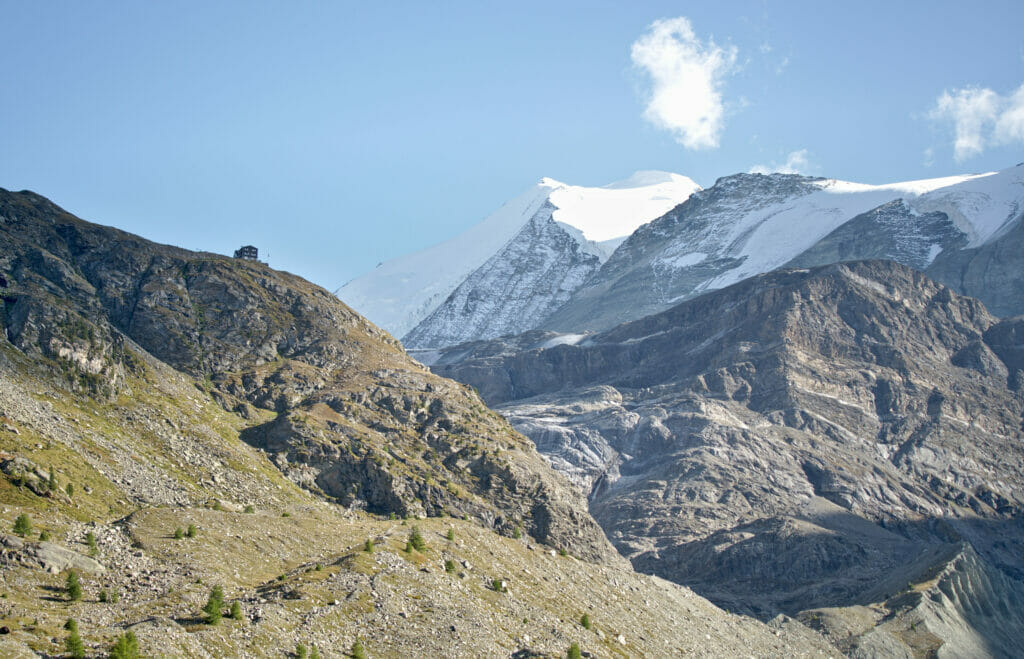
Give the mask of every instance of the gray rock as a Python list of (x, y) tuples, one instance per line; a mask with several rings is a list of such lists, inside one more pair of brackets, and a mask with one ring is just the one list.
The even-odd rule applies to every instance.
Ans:
[(12, 561), (29, 566), (38, 567), (52, 573), (57, 573), (69, 569), (95, 574), (103, 574), (107, 569), (97, 561), (89, 557), (50, 542), (39, 542), (27, 541), (12, 535), (0, 535), (0, 543), (3, 547), (3, 560)]
[(976, 297), (984, 302), (991, 312), (1001, 316), (1012, 316), (1024, 313), (1024, 213), (1022, 213), (994, 239), (978, 247), (941, 253), (925, 270), (929, 276), (949, 286), (960, 293)]
[[(724, 607), (766, 617), (812, 608), (882, 601), (905, 587), (921, 556), (935, 556), (966, 541), (988, 567), (1014, 582), (1024, 575), (1024, 481), (1024, 404), (1019, 377), (1024, 340), (1020, 319), (998, 321), (976, 300), (965, 298), (903, 266), (876, 260), (770, 273), (684, 303), (669, 310), (589, 336), (573, 345), (516, 350), (530, 341), (515, 337), (442, 351), (435, 371), (471, 384), (547, 453), (554, 464), (588, 492), (591, 511), (618, 548), (639, 569), (684, 583)], [(1001, 622), (1017, 630), (1015, 618), (1002, 617)]]
[(809, 249), (787, 263), (785, 267), (810, 267), (847, 261), (874, 259), (889, 259), (923, 272), (932, 262), (936, 253), (950, 253), (958, 251), (968, 244), (968, 237), (945, 213), (938, 211), (918, 213), (902, 199), (897, 199), (847, 221)]

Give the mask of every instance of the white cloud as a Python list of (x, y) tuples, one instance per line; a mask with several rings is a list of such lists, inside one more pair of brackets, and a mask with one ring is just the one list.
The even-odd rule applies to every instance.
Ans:
[(1018, 142), (1024, 142), (1024, 85), (1020, 86), (1012, 96), (1007, 99), (1006, 106), (996, 122), (993, 138), (998, 144), (1008, 144)]
[(954, 154), (957, 161), (962, 161), (971, 156), (983, 152), (986, 145), (986, 135), (990, 130), (996, 119), (999, 96), (991, 89), (968, 88), (956, 90), (952, 93), (946, 91), (939, 98), (929, 116), (935, 121), (951, 121), (955, 127)]
[(812, 168), (809, 159), (809, 153), (807, 149), (801, 149), (790, 153), (783, 164), (776, 163), (770, 165), (755, 165), (750, 169), (750, 173), (768, 174), (771, 173), (794, 174), (807, 174)]
[(634, 64), (644, 70), (650, 76), (651, 86), (644, 116), (652, 124), (673, 134), (677, 142), (690, 149), (717, 148), (723, 126), (724, 106), (720, 89), (723, 77), (730, 73), (736, 63), (737, 51), (735, 47), (721, 48), (709, 39), (705, 44), (696, 36), (688, 19), (680, 17), (655, 21), (631, 47), (631, 57)]
[(928, 116), (933, 121), (952, 124), (954, 128), (954, 157), (959, 162), (981, 153), (990, 147), (1024, 141), (1024, 84), (1011, 95), (1005, 97), (988, 88), (971, 87), (942, 92)]

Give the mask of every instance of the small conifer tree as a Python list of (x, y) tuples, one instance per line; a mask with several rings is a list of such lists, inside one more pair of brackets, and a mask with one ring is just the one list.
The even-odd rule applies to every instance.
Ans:
[(48, 482), (48, 489), (52, 491), (58, 491), (58, 484), (56, 478), (54, 469), (52, 465), (49, 467)]
[(372, 539), (368, 538), (364, 544), (364, 551), (367, 553), (372, 553), (374, 549), (374, 543)]
[(237, 600), (232, 603), (229, 614), (231, 619), (238, 621), (242, 620), (242, 611), (240, 603)]
[(117, 639), (109, 654), (110, 659), (137, 659), (139, 656), (139, 651), (138, 640), (132, 631), (128, 631)]
[(86, 543), (89, 548), (89, 552), (91, 556), (96, 556), (98, 549), (95, 536), (93, 532), (89, 531), (86, 535)]
[(454, 530), (453, 528), (449, 528), (446, 535), (446, 539), (450, 542), (454, 540)]
[(99, 602), (104, 603), (108, 602), (109, 597), (107, 592), (104, 588), (104, 590), (101, 590), (98, 596), (98, 600)]
[(68, 497), (73, 497), (74, 495), (74, 488), (73, 484), (69, 482), (66, 486), (65, 491)]
[(316, 646), (314, 645), (315, 646), (311, 646), (310, 657), (310, 659), (321, 659), (320, 655)]
[(77, 622), (73, 618), (69, 618), (63, 626), (64, 630), (73, 631), (77, 632), (78, 628)]
[(64, 587), (70, 601), (80, 601), (82, 598), (82, 588), (77, 573), (73, 571), (69, 571)]
[(350, 654), (353, 659), (367, 659), (366, 652), (360, 640), (357, 638), (354, 642), (351, 649)]
[(255, 513), (255, 509), (253, 505), (251, 504), (250, 504), (245, 506), (244, 512), (248, 514), (252, 514)]
[(591, 629), (591, 622), (588, 614), (584, 613), (580, 620), (580, 624), (586, 629)]
[(179, 527), (177, 528), (176, 528), (173, 535), (174, 539), (179, 540), (183, 539), (185, 535), (185, 533), (183, 529)]
[(189, 525), (186, 531), (186, 536), (190, 538), (196, 538), (198, 531), (197, 527), (193, 524), (189, 524)]
[(423, 552), (427, 547), (426, 543), (418, 527), (414, 526), (411, 531), (408, 542), (415, 551)]
[(446, 573), (453, 573), (456, 568), (455, 561), (451, 559), (446, 559), (444, 565)]
[[(72, 628), (69, 629), (69, 634), (65, 641), (65, 648), (67, 655), (73, 659), (84, 659), (85, 655), (84, 645), (78, 633), (77, 624), (73, 624)], [(70, 624), (75, 622), (69, 619)]]
[(222, 588), (217, 584), (212, 589), (207, 602), (202, 611), (206, 614), (205, 622), (210, 625), (216, 625), (220, 622), (222, 615), (222, 611), (224, 604), (224, 597)]
[(302, 643), (298, 643), (295, 650), (295, 654), (297, 659), (308, 659), (308, 652), (306, 646)]
[(40, 532), (39, 537), (39, 541), (43, 542), (51, 540), (50, 539), (50, 534), (46, 531), (44, 530)]
[(570, 647), (567, 654), (567, 659), (581, 659), (581, 650), (579, 645), (577, 642), (573, 642)]
[(21, 513), (16, 518), (12, 529), (14, 533), (22, 537), (24, 537), (32, 532), (32, 525), (30, 517), (25, 513)]

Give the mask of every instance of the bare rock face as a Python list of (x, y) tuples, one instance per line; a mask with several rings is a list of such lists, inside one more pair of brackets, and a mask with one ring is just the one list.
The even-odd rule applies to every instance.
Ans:
[(808, 267), (853, 260), (882, 259), (892, 260), (922, 271), (928, 267), (937, 253), (958, 251), (967, 245), (968, 237), (945, 213), (937, 211), (920, 213), (911, 208), (903, 199), (897, 199), (849, 220), (808, 250), (788, 263), (787, 267)]
[(811, 609), (800, 613), (800, 620), (833, 642), (836, 647), (851, 657), (944, 656), (956, 657), (1019, 656), (1024, 649), (1018, 630), (1022, 627), (1021, 606), (1024, 602), (1024, 584), (1008, 577), (982, 560), (968, 543), (953, 543), (946, 546), (924, 551), (909, 565), (900, 582), (891, 581), (879, 584), (874, 594), (878, 603), (870, 607), (856, 604), (844, 607)]
[(823, 179), (792, 175), (738, 174), (720, 178), (713, 187), (695, 193), (669, 213), (637, 229), (584, 285), (575, 290), (570, 298), (538, 326), (560, 331), (599, 330), (664, 310), (679, 301), (699, 294), (714, 279), (740, 266), (744, 260), (730, 234), (730, 228), (747, 215), (811, 195), (819, 190), (815, 184)]
[(473, 385), (589, 494), (591, 512), (635, 567), (689, 585), (722, 606), (763, 615), (881, 601), (894, 594), (875, 592), (879, 583), (901, 584), (919, 556), (958, 543), (969, 543), (983, 567), (1016, 583), (1024, 576), (1024, 427), (1024, 398), (1020, 377), (1024, 344), (1020, 319), (1000, 321), (974, 299), (962, 297), (917, 272), (891, 262), (871, 261), (772, 272), (684, 303), (665, 312), (549, 348), (525, 348), (522, 337), (456, 347), (439, 355), (434, 370)]
[(279, 467), (296, 481), (331, 500), (384, 513), (475, 516), (510, 536), (520, 528), (542, 541), (593, 560), (621, 560), (587, 512), (584, 498), (545, 464), (534, 448), (467, 388), (434, 375), (406, 355), (397, 341), (359, 316), (330, 293), (288, 273), (275, 271), (261, 264), (155, 244), (123, 232), (81, 221), (36, 194), (0, 191), (0, 281), (6, 337), (24, 353), (51, 359), (55, 373), (73, 387), (90, 387), (113, 396), (125, 369), (146, 369), (138, 355), (146, 352), (175, 368), (203, 380), (205, 389), (226, 409), (253, 418), (253, 408), (276, 412), (276, 418), (247, 430), (245, 439), (273, 454)]
[(899, 199), (856, 217), (842, 225), (811, 248), (789, 262), (787, 267), (807, 267), (852, 260), (875, 259), (890, 259), (924, 272), (931, 278), (950, 287), (955, 291), (981, 300), (989, 311), (998, 316), (1012, 316), (1024, 312), (1024, 221), (1022, 214), (1011, 217), (998, 233), (982, 245), (968, 246), (969, 237), (946, 212), (936, 210), (922, 213), (913, 209), (904, 200)]
[(1015, 222), (993, 240), (979, 247), (941, 253), (925, 270), (928, 275), (962, 293), (982, 299), (991, 312), (1001, 316), (1012, 316), (1024, 313), (1024, 242), (1024, 213)]

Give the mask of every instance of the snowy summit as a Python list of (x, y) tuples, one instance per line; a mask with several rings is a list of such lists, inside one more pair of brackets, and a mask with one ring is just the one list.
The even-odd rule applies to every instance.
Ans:
[(687, 177), (667, 172), (641, 171), (623, 180), (600, 187), (575, 186), (545, 178), (463, 233), (437, 245), (384, 262), (373, 270), (343, 285), (335, 292), (341, 299), (375, 323), (398, 337), (403, 337), (445, 302), (458, 286), (515, 240), (532, 223), (542, 219), (556, 222), (575, 242), (580, 250), (597, 258), (598, 264), (603, 263), (614, 249), (639, 226), (661, 216), (685, 200), (701, 187)]

